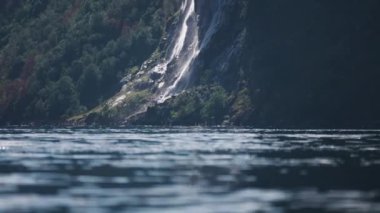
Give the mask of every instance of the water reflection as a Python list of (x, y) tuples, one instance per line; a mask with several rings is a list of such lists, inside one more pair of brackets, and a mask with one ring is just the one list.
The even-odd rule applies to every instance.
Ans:
[(100, 212), (112, 210), (154, 212), (243, 212), (262, 211), (281, 212), (285, 211), (318, 212), (375, 212), (380, 210), (380, 131), (346, 130), (270, 130), (207, 128), (146, 128), (128, 129), (0, 129), (0, 211), (47, 211)]

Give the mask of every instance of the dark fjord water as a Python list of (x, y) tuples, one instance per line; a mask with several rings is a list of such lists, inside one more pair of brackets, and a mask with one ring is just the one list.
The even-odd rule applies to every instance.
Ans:
[(184, 128), (138, 128), (134, 129), (0, 129), (0, 212), (38, 212), (43, 211), (100, 212), (230, 212), (380, 212), (380, 131), (372, 131), (268, 130)]

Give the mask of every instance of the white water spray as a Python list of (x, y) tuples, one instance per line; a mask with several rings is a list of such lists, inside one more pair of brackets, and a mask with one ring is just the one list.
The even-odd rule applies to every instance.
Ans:
[(183, 91), (188, 85), (190, 80), (190, 76), (196, 60), (202, 49), (206, 47), (220, 25), (223, 15), (222, 8), (225, 4), (225, 0), (213, 0), (211, 3), (213, 10), (212, 16), (207, 24), (203, 26), (204, 34), (200, 39), (200, 21), (198, 15), (195, 10), (195, 0), (183, 0), (179, 13), (178, 20), (176, 27), (173, 31), (168, 42), (165, 56), (157, 61), (151, 58), (144, 62), (138, 73), (133, 76), (125, 76), (125, 83), (122, 90), (109, 101), (108, 105), (112, 108), (116, 107), (124, 103), (131, 94), (145, 90), (150, 90), (152, 95), (148, 102), (143, 103), (137, 111), (133, 111), (132, 114), (137, 114), (145, 111), (148, 106), (157, 103), (162, 103)]
[[(199, 46), (198, 27), (197, 16), (195, 12), (195, 0), (185, 0), (182, 5), (181, 10), (184, 15), (177, 35), (174, 39), (174, 44), (170, 54), (170, 57), (162, 63), (156, 65), (153, 69), (157, 72), (161, 73), (165, 73), (168, 69), (168, 65), (174, 63), (174, 67), (175, 71), (173, 78), (169, 81), (170, 85), (163, 88), (163, 89), (156, 101), (159, 103), (163, 103), (173, 95), (176, 93), (176, 89), (190, 68), (192, 63), (199, 54)], [(166, 82), (162, 82), (160, 85), (162, 88)]]

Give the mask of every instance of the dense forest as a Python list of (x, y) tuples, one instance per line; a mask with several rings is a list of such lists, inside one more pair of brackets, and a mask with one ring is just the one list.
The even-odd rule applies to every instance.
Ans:
[(2, 123), (6, 122), (45, 121), (57, 121), (88, 110), (94, 107), (110, 97), (120, 89), (120, 80), (128, 72), (141, 64), (155, 49), (159, 43), (167, 23), (178, 9), (178, 1), (168, 0), (157, 1), (143, 0), (86, 1), (78, 0), (55, 1), (45, 0), (32, 1), (24, 0), (6, 0), (0, 2), (0, 118)]
[[(380, 35), (380, 2), (376, 0), (361, 0), (283, 1), (237, 0), (224, 7), (221, 20), (207, 47), (202, 49), (194, 66), (191, 82), (186, 91), (162, 103), (150, 106), (145, 113), (136, 116), (128, 122), (135, 124), (182, 125), (252, 125), (260, 127), (315, 128), (319, 127), (354, 128), (378, 127), (380, 123), (380, 101), (379, 97), (380, 62), (379, 58)], [(51, 1), (3, 0), (0, 5), (0, 123), (45, 122), (57, 122), (86, 112), (104, 103), (121, 89), (123, 77), (136, 74), (143, 63), (165, 44), (169, 28), (178, 16), (181, 1), (167, 0), (152, 1), (146, 0), (87, 1), (83, 0)], [(91, 114), (90, 119), (84, 119), (88, 123), (123, 123), (123, 110), (105, 110), (100, 113)], [(195, 5), (199, 21), (200, 37), (205, 35), (204, 25), (213, 13), (213, 2), (197, 0)]]

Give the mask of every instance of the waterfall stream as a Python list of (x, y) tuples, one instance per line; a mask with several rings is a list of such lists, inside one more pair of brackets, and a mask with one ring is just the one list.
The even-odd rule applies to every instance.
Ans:
[[(192, 71), (196, 66), (194, 66), (200, 53), (208, 44), (217, 30), (221, 22), (223, 13), (222, 6), (226, 4), (226, 0), (216, 0), (209, 2), (197, 2), (201, 5), (195, 5), (197, 0), (183, 0), (179, 12), (174, 28), (168, 32), (169, 36), (165, 41), (165, 48), (158, 51), (162, 54), (158, 59), (153, 56), (144, 62), (137, 74), (130, 74), (123, 79), (124, 85), (120, 92), (106, 103), (111, 109), (120, 106), (125, 106), (133, 95), (143, 91), (148, 91), (149, 97), (145, 100), (140, 102), (140, 106), (132, 109), (126, 114), (128, 118), (141, 113), (145, 112), (148, 107), (165, 101), (187, 89), (189, 85)], [(206, 15), (206, 22), (201, 23), (200, 15)]]
[(173, 64), (174, 66), (174, 72), (173, 78), (167, 82), (161, 81), (158, 87), (162, 88), (162, 92), (159, 95), (156, 101), (159, 103), (163, 103), (164, 102), (177, 92), (177, 89), (181, 81), (186, 81), (184, 78), (186, 73), (188, 72), (191, 67), (192, 63), (199, 54), (199, 42), (198, 27), (197, 16), (195, 12), (195, 0), (184, 0), (181, 9), (183, 15), (183, 19), (181, 23), (177, 34), (175, 39), (173, 39), (174, 43), (169, 58), (163, 62), (156, 65), (153, 70), (164, 75), (168, 69), (168, 65)]

